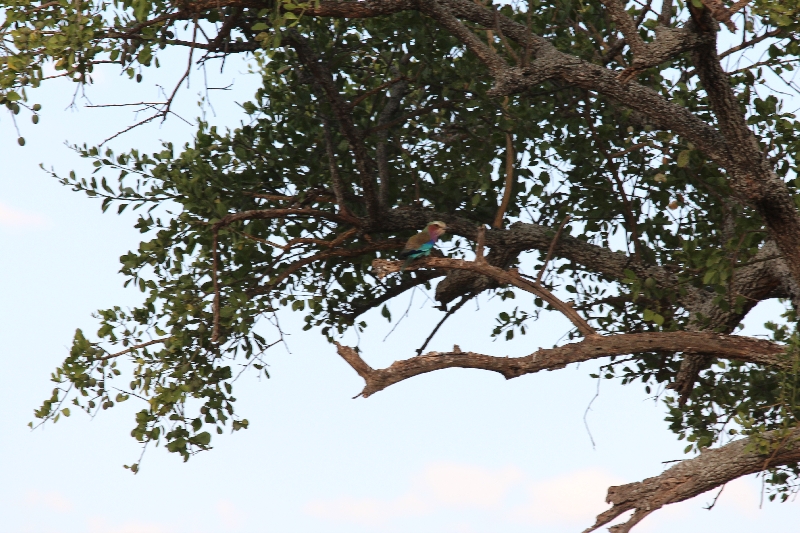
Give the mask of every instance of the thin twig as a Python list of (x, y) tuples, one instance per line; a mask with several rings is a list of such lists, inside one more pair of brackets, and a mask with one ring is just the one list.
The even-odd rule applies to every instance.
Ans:
[(213, 232), (212, 251), (213, 258), (212, 271), (212, 276), (214, 295), (213, 305), (212, 309), (213, 315), (213, 325), (211, 341), (212, 343), (216, 343), (219, 337), (220, 317), (220, 296), (218, 274), (218, 238), (219, 228), (215, 227)]
[(553, 255), (556, 245), (567, 222), (571, 219), (571, 215), (567, 215), (562, 222), (559, 227), (550, 245), (544, 262), (540, 271), (537, 276), (535, 283), (540, 286), (547, 266)]
[(410, 296), (409, 303), (407, 308), (405, 312), (399, 319), (392, 328), (386, 336), (384, 337), (383, 342), (385, 342), (391, 334), (392, 334), (402, 321), (405, 317), (409, 316), (410, 309), (413, 303), (413, 299), (416, 288), (415, 286)]
[(727, 484), (723, 484), (719, 491), (714, 498), (711, 504), (709, 504), (703, 507), (706, 510), (712, 510), (716, 504), (718, 499), (722, 493), (726, 485)]
[(467, 301), (473, 297), (473, 294), (470, 294), (462, 296), (461, 300), (449, 310), (436, 326), (420, 348), (416, 350), (417, 355), (421, 355), (424, 350), (445, 321), (464, 305)]
[(96, 108), (117, 107), (121, 107), (136, 106), (141, 105), (151, 107), (165, 105), (166, 102), (137, 102), (135, 103), (107, 104), (89, 105), (84, 106), (87, 108)]
[(167, 337), (165, 338), (157, 339), (136, 345), (130, 347), (126, 349), (116, 353), (106, 355), (96, 359), (100, 361), (103, 361), (118, 357), (127, 353), (129, 353), (135, 350), (143, 348), (147, 346), (168, 341), (172, 337)]
[(594, 440), (589, 426), (587, 417), (593, 403), (599, 396), (600, 390), (601, 376), (598, 375), (597, 382), (596, 392), (595, 394), (588, 404), (583, 416), (583, 420), (586, 430), (591, 442), (593, 450), (597, 449), (596, 448), (596, 444)]
[(625, 155), (633, 151), (643, 147), (652, 145), (650, 140), (638, 143), (624, 150), (617, 152), (609, 154), (611, 158), (617, 158)]

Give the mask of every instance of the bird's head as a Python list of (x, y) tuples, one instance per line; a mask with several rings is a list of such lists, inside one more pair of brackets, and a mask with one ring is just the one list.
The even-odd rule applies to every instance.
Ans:
[(435, 238), (438, 238), (446, 232), (447, 227), (445, 223), (441, 221), (433, 221), (428, 224), (427, 228), (431, 236)]

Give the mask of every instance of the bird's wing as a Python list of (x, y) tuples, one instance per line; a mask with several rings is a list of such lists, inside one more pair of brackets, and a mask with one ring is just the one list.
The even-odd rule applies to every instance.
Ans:
[(419, 249), (421, 246), (430, 241), (430, 234), (426, 231), (422, 231), (416, 235), (409, 238), (406, 244), (405, 243), (404, 251), (413, 250)]
[(434, 245), (430, 241), (425, 243), (417, 248), (411, 249), (406, 249), (400, 252), (400, 258), (416, 258), (430, 255), (432, 249)]

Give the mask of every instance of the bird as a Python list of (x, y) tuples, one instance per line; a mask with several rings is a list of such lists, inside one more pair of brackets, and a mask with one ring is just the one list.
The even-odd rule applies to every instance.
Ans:
[(428, 224), (426, 229), (408, 239), (408, 240), (399, 256), (406, 259), (400, 270), (401, 274), (405, 269), (413, 260), (422, 257), (429, 256), (438, 238), (445, 233), (447, 227), (445, 223), (441, 221), (433, 221)]

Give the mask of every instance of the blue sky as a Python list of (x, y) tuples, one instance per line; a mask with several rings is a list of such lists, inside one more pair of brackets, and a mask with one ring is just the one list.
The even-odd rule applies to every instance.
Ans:
[[(663, 406), (647, 399), (642, 388), (604, 381), (587, 419), (597, 448), (593, 449), (582, 417), (598, 386), (589, 376), (595, 366), (585, 365), (506, 381), (495, 374), (455, 369), (426, 375), (399, 384), (368, 399), (350, 399), (362, 389), (360, 379), (317, 334), (300, 332), (300, 323), (288, 314), (289, 350), (276, 347), (267, 354), (272, 379), (260, 381), (246, 373), (237, 383), (238, 410), (252, 422), (249, 430), (214, 439), (215, 449), (185, 462), (159, 448), (149, 449), (136, 477), (121, 467), (138, 459), (139, 447), (129, 434), (136, 405), (132, 400), (92, 419), (80, 414), (33, 432), (27, 428), (33, 411), (50, 392), (49, 374), (64, 357), (75, 328), (97, 329), (91, 312), (112, 305), (135, 305), (141, 293), (123, 288), (117, 258), (140, 242), (132, 214), (101, 214), (99, 203), (66, 189), (37, 167), (42, 163), (63, 173), (89, 169), (63, 142), (96, 144), (136, 118), (127, 109), (87, 109), (85, 105), (160, 99), (155, 82), (169, 89), (179, 76), (178, 69), (160, 69), (138, 85), (109, 70), (101, 72), (74, 109), (68, 109), (75, 87), (58, 79), (31, 95), (43, 105), (41, 122), (34, 127), (26, 117), (19, 120), (26, 147), (16, 145), (17, 134), (8, 115), (0, 115), (0, 274), (3, 304), (0, 308), (0, 480), (0, 530), (12, 533), (240, 533), (545, 532), (579, 532), (603, 509), (607, 485), (636, 481), (662, 472), (662, 462), (682, 458), (682, 447), (666, 429)], [(712, 512), (701, 509), (714, 497), (709, 493), (649, 516), (635, 531), (661, 533), (675, 530), (740, 532), (783, 527), (797, 517), (798, 503), (759, 505), (759, 481), (749, 478), (729, 484)], [(442, 328), (430, 349), (453, 346), (496, 355), (523, 355), (556, 342), (569, 326), (558, 316), (544, 317), (525, 337), (492, 343), (489, 338), (497, 304), (483, 300), (480, 312), (465, 308)], [(390, 326), (377, 316), (362, 341), (365, 357), (376, 368), (411, 355), (439, 315), (417, 296), (413, 314), (383, 343)], [(240, 60), (229, 61), (223, 74), (209, 70), (209, 85), (222, 87), (233, 81), (232, 90), (211, 92), (215, 115), (207, 111), (211, 124), (234, 127), (243, 115), (235, 103), (249, 99), (259, 83)], [(155, 150), (161, 141), (188, 142), (195, 128), (173, 118), (139, 128), (111, 144), (119, 149)], [(177, 111), (191, 121), (201, 112), (196, 104), (204, 78), (195, 72), (191, 88), (183, 90)], [(777, 315), (778, 305), (762, 304), (745, 331), (761, 333), (760, 323)], [(403, 313), (407, 301), (393, 303), (393, 315)], [(183, 65), (184, 55), (178, 53), (174, 63)]]

